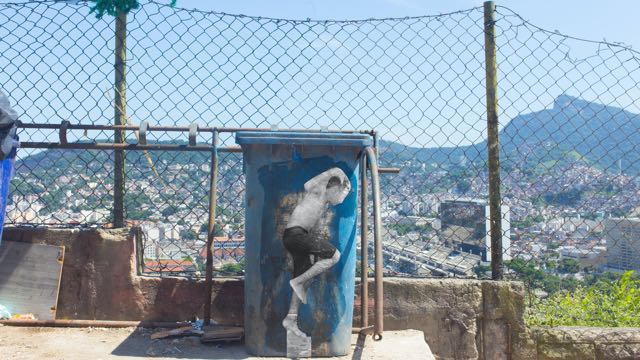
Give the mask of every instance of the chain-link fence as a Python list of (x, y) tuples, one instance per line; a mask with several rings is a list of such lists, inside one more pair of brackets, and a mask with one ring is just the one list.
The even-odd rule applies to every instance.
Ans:
[[(375, 129), (379, 135), (380, 164), (401, 169), (400, 174), (382, 176), (383, 251), (386, 273), (407, 276), (491, 277), (491, 260), (489, 227), (484, 24), (482, 7), (433, 16), (348, 21), (288, 20), (181, 9), (150, 1), (129, 14), (127, 38), (127, 122), (133, 126), (147, 120), (151, 125), (253, 127), (357, 129)], [(525, 280), (531, 306), (562, 308), (567, 289), (582, 297), (600, 295), (607, 286), (620, 286), (620, 271), (640, 269), (639, 219), (640, 183), (639, 57), (636, 51), (618, 44), (581, 40), (534, 26), (507, 8), (498, 6), (495, 13), (500, 131), (502, 240), (505, 274)], [(15, 105), (23, 122), (113, 124), (114, 19), (96, 20), (86, 4), (73, 5), (40, 1), (0, 5), (0, 83)], [(145, 272), (196, 274), (203, 269), (207, 231), (207, 206), (210, 163), (206, 152), (139, 151), (126, 154), (125, 218), (144, 229)], [(16, 225), (102, 225), (110, 222), (113, 193), (113, 153), (109, 151), (21, 149), (6, 221)], [(223, 274), (241, 274), (244, 253), (242, 160), (239, 154), (221, 155), (214, 256), (216, 269)], [(113, 134), (102, 131), (71, 132), (69, 141), (113, 141)], [(57, 141), (57, 130), (22, 130), (21, 141)], [(154, 133), (149, 142), (183, 143), (187, 136), (179, 132)], [(221, 145), (233, 145), (231, 135), (221, 138)], [(128, 131), (127, 141), (136, 141), (136, 133)], [(211, 139), (200, 135), (198, 143), (211, 143)], [(533, 312), (533, 322), (546, 322)]]
[(640, 284), (631, 273), (618, 282), (621, 272), (640, 269), (639, 207), (640, 125), (640, 53), (619, 44), (583, 40), (543, 29), (529, 23), (509, 9), (499, 6), (497, 28), (501, 117), (501, 149), (503, 202), (510, 210), (511, 248), (512, 260), (506, 263), (510, 273), (525, 281), (529, 296), (529, 321), (535, 324), (640, 326), (640, 298), (632, 296)]

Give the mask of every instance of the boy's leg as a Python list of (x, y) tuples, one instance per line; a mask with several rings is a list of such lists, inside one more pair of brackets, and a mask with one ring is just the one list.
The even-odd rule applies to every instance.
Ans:
[(302, 303), (306, 304), (307, 300), (306, 298), (307, 284), (312, 278), (326, 271), (335, 265), (340, 260), (340, 252), (336, 249), (330, 258), (324, 258), (314, 263), (308, 270), (291, 280), (290, 279), (290, 284), (295, 293)]
[(290, 307), (287, 315), (282, 322), (283, 327), (289, 331), (291, 331), (297, 335), (301, 337), (306, 336), (299, 328), (297, 322), (298, 309), (300, 304), (300, 301), (296, 294), (294, 293), (291, 298)]

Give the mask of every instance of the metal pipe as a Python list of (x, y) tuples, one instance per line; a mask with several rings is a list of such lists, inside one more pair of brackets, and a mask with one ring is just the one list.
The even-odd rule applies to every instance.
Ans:
[[(118, 149), (133, 150), (154, 150), (177, 151), (193, 151), (208, 152), (212, 151), (212, 146), (208, 145), (199, 145), (191, 146), (186, 144), (182, 145), (168, 144), (149, 144), (145, 145), (126, 143), (122, 144), (112, 143), (69, 143), (65, 144), (44, 142), (24, 142), (19, 144), (21, 148), (70, 149), (93, 150), (114, 150)], [(242, 152), (240, 147), (233, 146), (231, 147), (218, 147), (217, 152), (240, 153)]]
[[(74, 124), (68, 123), (67, 130), (101, 130), (105, 131), (118, 130), (138, 131), (141, 127), (137, 125), (111, 125), (89, 124)], [(264, 132), (274, 131), (270, 128), (252, 128), (230, 127), (199, 127), (196, 131), (200, 133), (213, 132), (223, 133), (243, 131)], [(15, 125), (19, 128), (28, 129), (48, 129), (57, 130), (61, 128), (61, 124), (41, 123), (24, 123), (18, 120)], [(330, 130), (308, 129), (286, 129), (286, 131), (299, 132), (315, 132), (352, 134), (359, 133), (372, 135), (372, 131), (354, 130)], [(190, 126), (153, 126), (149, 125), (146, 131), (179, 132), (189, 132)]]
[(502, 249), (501, 207), (500, 180), (499, 139), (497, 93), (497, 73), (495, 27), (495, 3), (487, 0), (484, 4), (485, 61), (486, 79), (487, 132), (488, 162), (488, 178), (490, 219), (491, 257), (492, 279), (499, 280), (503, 278)]
[(375, 257), (375, 328), (373, 336), (374, 340), (382, 340), (383, 324), (383, 269), (382, 236), (382, 229), (380, 209), (380, 191), (379, 176), (376, 153), (373, 147), (368, 147), (365, 149), (371, 174), (373, 199), (374, 223), (374, 235)]
[(374, 330), (374, 326), (366, 326), (368, 327), (363, 327), (357, 328), (359, 327), (353, 327), (352, 330), (352, 334), (361, 334), (368, 335), (373, 334)]
[(206, 249), (205, 299), (204, 308), (204, 325), (209, 325), (211, 318), (212, 279), (213, 277), (213, 254), (215, 223), (216, 216), (217, 196), (218, 168), (218, 156), (217, 152), (218, 136), (218, 132), (213, 132), (212, 142), (213, 148), (211, 152), (210, 186), (208, 229), (208, 233)]
[(376, 160), (379, 154), (379, 145), (378, 136), (377, 132), (372, 130), (373, 142), (373, 147), (375, 151), (376, 158)]
[(186, 326), (190, 326), (191, 324), (187, 322), (164, 322), (142, 321), (118, 321), (96, 320), (26, 320), (0, 320), (0, 324), (10, 326), (37, 327), (92, 327), (115, 328), (137, 327), (154, 328), (174, 328)]
[(381, 174), (397, 174), (400, 172), (400, 168), (393, 168), (389, 167), (385, 168), (381, 167), (377, 171)]
[(368, 191), (367, 168), (367, 161), (364, 155), (361, 162), (361, 234), (361, 262), (360, 266), (361, 276), (361, 304), (361, 326), (364, 328), (368, 327), (368, 266)]

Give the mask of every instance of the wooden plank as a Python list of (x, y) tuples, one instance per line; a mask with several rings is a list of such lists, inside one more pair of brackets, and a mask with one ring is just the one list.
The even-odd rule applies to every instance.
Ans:
[(64, 256), (64, 246), (56, 246), (7, 241), (3, 241), (0, 245), (0, 304), (4, 305), (13, 314), (33, 314), (37, 320), (54, 320), (55, 316), (61, 277), (61, 273)]
[(201, 342), (205, 343), (207, 342), (230, 341), (236, 341), (241, 340), (244, 334), (244, 328), (235, 326), (222, 326), (219, 325), (215, 326), (205, 326), (204, 333), (201, 338)]

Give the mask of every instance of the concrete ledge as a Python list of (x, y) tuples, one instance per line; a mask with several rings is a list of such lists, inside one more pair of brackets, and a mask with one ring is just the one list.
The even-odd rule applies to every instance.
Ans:
[[(385, 330), (417, 329), (423, 331), (425, 340), (429, 345), (436, 359), (510, 359), (509, 353), (516, 344), (511, 343), (525, 328), (522, 315), (524, 289), (520, 282), (503, 282), (457, 279), (424, 279), (384, 278), (384, 322)], [(369, 318), (372, 325), (374, 317), (373, 311), (375, 304), (373, 297), (375, 285), (372, 281), (369, 286)], [(354, 324), (360, 324), (359, 293), (355, 302), (354, 317)]]
[[(4, 240), (60, 245), (64, 245), (66, 249), (57, 314), (61, 319), (182, 321), (203, 316), (204, 281), (169, 277), (141, 277), (136, 275), (135, 232), (128, 229), (35, 229), (7, 228), (4, 232)], [(527, 336), (522, 318), (524, 289), (520, 283), (451, 279), (423, 279), (385, 278), (384, 283), (384, 312), (385, 330), (415, 329), (424, 332), (424, 337), (436, 359), (516, 359), (527, 351), (519, 351), (531, 338)], [(220, 324), (243, 324), (244, 283), (242, 279), (216, 278), (213, 283), (212, 306), (212, 319)], [(373, 323), (374, 295), (374, 281), (370, 285), (370, 318)], [(354, 325), (359, 326), (359, 299), (355, 300)]]
[(566, 359), (571, 360), (593, 359), (600, 360), (623, 360), (640, 359), (640, 328), (607, 328), (585, 327), (558, 327), (554, 328), (531, 328), (531, 334), (537, 345), (536, 349), (537, 359), (546, 360)]

